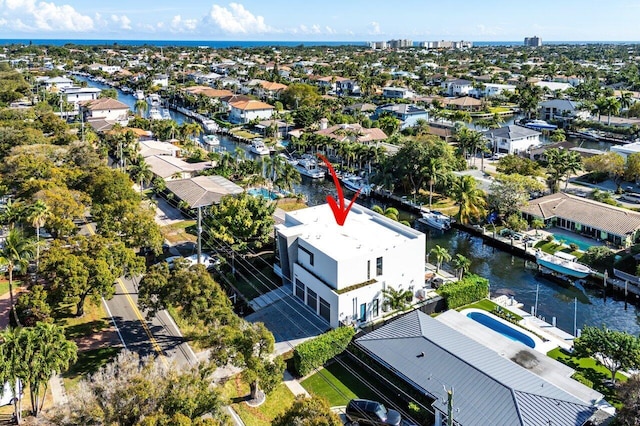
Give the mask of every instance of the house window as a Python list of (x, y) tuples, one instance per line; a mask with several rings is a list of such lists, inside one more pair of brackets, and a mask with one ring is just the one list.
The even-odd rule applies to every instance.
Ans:
[(371, 278), (371, 262), (369, 259), (367, 262), (367, 280), (370, 280)]
[(330, 322), (330, 305), (327, 301), (320, 297), (319, 300), (320, 316), (326, 320), (326, 321)]
[(305, 285), (301, 281), (296, 278), (296, 286), (295, 293), (297, 297), (304, 301), (305, 289)]
[(379, 301), (377, 298), (373, 300), (372, 305), (372, 316), (375, 317), (379, 316)]
[(379, 276), (383, 274), (383, 259), (382, 257), (378, 257), (376, 260), (376, 276)]
[(352, 301), (352, 318), (354, 321), (357, 317), (357, 309), (358, 303), (357, 298), (353, 298)]
[(317, 313), (317, 294), (312, 290), (308, 288), (307, 289), (307, 305), (313, 309), (313, 311)]
[(299, 250), (305, 254), (307, 256), (301, 256), (304, 262), (305, 257), (307, 259), (310, 266), (314, 266), (314, 253), (313, 253), (307, 249), (301, 246), (299, 246)]
[(366, 321), (366, 303), (364, 303), (360, 305), (359, 314), (359, 321), (363, 321), (362, 322)]

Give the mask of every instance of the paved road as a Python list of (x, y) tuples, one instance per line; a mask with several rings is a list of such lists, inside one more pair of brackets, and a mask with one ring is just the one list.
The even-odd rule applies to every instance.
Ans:
[[(187, 342), (185, 342), (176, 324), (166, 311), (162, 311), (149, 321), (146, 320), (144, 313), (140, 311), (137, 305), (137, 284), (140, 278), (130, 279), (120, 278), (116, 283), (116, 292), (114, 297), (105, 303), (108, 312), (116, 326), (122, 343), (127, 349), (136, 352), (141, 356), (162, 356), (173, 360), (180, 365), (197, 363), (197, 358)], [(95, 232), (92, 224), (83, 224), (80, 233), (91, 236)]]
[(165, 310), (161, 312), (148, 322), (144, 314), (137, 308), (137, 280), (120, 279), (116, 284), (116, 295), (105, 303), (119, 332), (120, 338), (127, 349), (137, 352), (141, 356), (163, 356), (175, 361), (179, 364), (195, 364), (197, 360), (196, 356), (183, 338), (178, 328)]

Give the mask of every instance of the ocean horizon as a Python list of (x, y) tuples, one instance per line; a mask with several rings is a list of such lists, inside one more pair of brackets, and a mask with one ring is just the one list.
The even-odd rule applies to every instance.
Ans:
[[(233, 48), (270, 47), (295, 47), (299, 46), (310, 47), (317, 47), (324, 46), (328, 47), (349, 46), (366, 46), (369, 41), (260, 41), (198, 40), (120, 40), (98, 39), (0, 39), (0, 45), (30, 44), (59, 46), (72, 45), (95, 46), (93, 45), (110, 46), (120, 45), (125, 46), (142, 46), (146, 45), (156, 47), (178, 46), (212, 48), (216, 49)], [(600, 44), (619, 45), (640, 44), (640, 41), (543, 41), (543, 45), (591, 45)], [(523, 46), (523, 41), (472, 41), (474, 47), (495, 46)], [(418, 42), (414, 42), (416, 48)]]

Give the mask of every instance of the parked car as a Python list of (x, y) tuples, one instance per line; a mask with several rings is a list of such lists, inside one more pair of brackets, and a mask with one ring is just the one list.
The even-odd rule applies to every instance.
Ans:
[[(209, 269), (219, 265), (220, 263), (220, 259), (211, 256), (205, 253), (202, 253), (200, 263), (204, 265), (206, 269)], [(196, 253), (192, 255), (185, 258), (193, 265), (197, 264), (198, 257)]]
[(387, 409), (383, 404), (378, 402), (364, 399), (351, 399), (347, 405), (345, 411), (346, 418), (353, 425), (369, 425), (376, 426), (391, 425), (396, 426), (401, 424), (401, 415), (396, 411), (391, 409)]

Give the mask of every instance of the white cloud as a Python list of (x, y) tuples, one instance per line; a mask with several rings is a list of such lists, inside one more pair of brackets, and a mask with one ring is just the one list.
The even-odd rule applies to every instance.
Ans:
[(177, 15), (173, 17), (170, 26), (171, 32), (190, 32), (194, 31), (197, 27), (198, 20), (194, 19), (182, 19), (181, 15)]
[(119, 25), (120, 29), (128, 30), (132, 29), (131, 24), (131, 20), (125, 15), (120, 16), (116, 15), (111, 15), (111, 20), (118, 25)]
[(334, 29), (328, 26), (325, 26), (325, 30), (327, 34), (334, 34), (337, 32)]
[(266, 24), (263, 17), (254, 15), (241, 4), (237, 3), (230, 3), (228, 8), (214, 4), (208, 16), (222, 31), (233, 34), (262, 33), (272, 32), (274, 30)]
[(381, 31), (380, 24), (377, 22), (374, 21), (369, 24), (370, 27), (369, 34), (381, 34)]
[(52, 2), (29, 0), (5, 0), (4, 3), (5, 8), (2, 12), (2, 19), (6, 20), (8, 28), (21, 31), (72, 31), (77, 32), (88, 31), (94, 29), (94, 22), (92, 18), (77, 11), (70, 5), (61, 5), (59, 6)]

